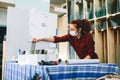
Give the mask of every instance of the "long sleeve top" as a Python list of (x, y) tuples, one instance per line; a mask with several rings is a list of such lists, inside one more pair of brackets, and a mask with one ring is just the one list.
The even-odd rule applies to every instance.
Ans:
[(98, 57), (96, 53), (94, 51), (94, 43), (93, 39), (91, 35), (87, 34), (81, 36), (79, 40), (76, 36), (71, 36), (70, 34), (66, 34), (66, 35), (60, 37), (54, 36), (55, 40), (54, 43), (60, 42), (64, 42), (69, 41), (70, 43), (73, 47), (80, 59), (84, 59), (88, 54), (92, 59), (97, 59)]

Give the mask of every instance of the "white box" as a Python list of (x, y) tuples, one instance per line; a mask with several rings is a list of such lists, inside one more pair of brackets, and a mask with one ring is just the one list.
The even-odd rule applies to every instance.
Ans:
[(18, 63), (21, 64), (29, 64), (38, 65), (38, 62), (42, 60), (45, 60), (45, 55), (41, 54), (42, 55), (38, 54), (30, 54), (26, 55), (19, 55), (18, 58)]
[(48, 61), (56, 61), (58, 59), (56, 54), (28, 54), (24, 55), (19, 55), (18, 58), (18, 63), (21, 64), (27, 64), (38, 65), (38, 62), (41, 62), (41, 60)]
[(49, 53), (51, 54), (47, 54), (45, 60), (46, 61), (57, 61), (58, 59), (58, 58), (57, 54), (55, 54)]

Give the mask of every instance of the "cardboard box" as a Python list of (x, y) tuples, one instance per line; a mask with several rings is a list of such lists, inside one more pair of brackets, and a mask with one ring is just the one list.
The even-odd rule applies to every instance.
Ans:
[(107, 75), (102, 77), (101, 77), (95, 80), (120, 80), (120, 76), (116, 75)]

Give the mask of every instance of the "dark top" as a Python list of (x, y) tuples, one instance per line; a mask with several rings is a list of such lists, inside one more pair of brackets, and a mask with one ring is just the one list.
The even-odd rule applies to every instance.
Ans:
[(70, 34), (66, 34), (66, 35), (60, 37), (54, 36), (55, 40), (54, 44), (55, 43), (60, 42), (64, 42), (69, 41), (70, 43), (73, 47), (80, 59), (82, 59), (86, 57), (87, 55), (91, 56), (92, 59), (98, 59), (98, 57), (96, 53), (94, 51), (94, 43), (93, 39), (91, 35), (87, 34), (81, 36), (79, 40), (76, 36), (71, 36)]

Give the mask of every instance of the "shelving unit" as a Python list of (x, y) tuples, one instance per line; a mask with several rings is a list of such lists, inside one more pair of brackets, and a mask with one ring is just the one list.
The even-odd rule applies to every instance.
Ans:
[[(95, 41), (95, 51), (98, 55), (100, 59), (101, 62), (110, 63), (117, 63), (120, 67), (120, 62), (119, 58), (120, 54), (120, 19), (120, 0), (67, 0), (68, 6), (68, 22), (69, 22), (75, 19), (84, 19), (84, 18), (88, 19), (91, 23), (91, 28), (92, 26), (91, 32)], [(68, 4), (74, 3), (74, 5), (70, 5)], [(76, 17), (79, 16), (81, 15), (84, 17)], [(74, 16), (74, 18), (69, 18), (72, 16)], [(76, 7), (79, 6), (80, 6), (80, 8)], [(79, 3), (75, 3), (79, 1)], [(77, 12), (77, 15), (73, 15), (76, 14)], [(73, 11), (74, 10), (76, 11)]]

